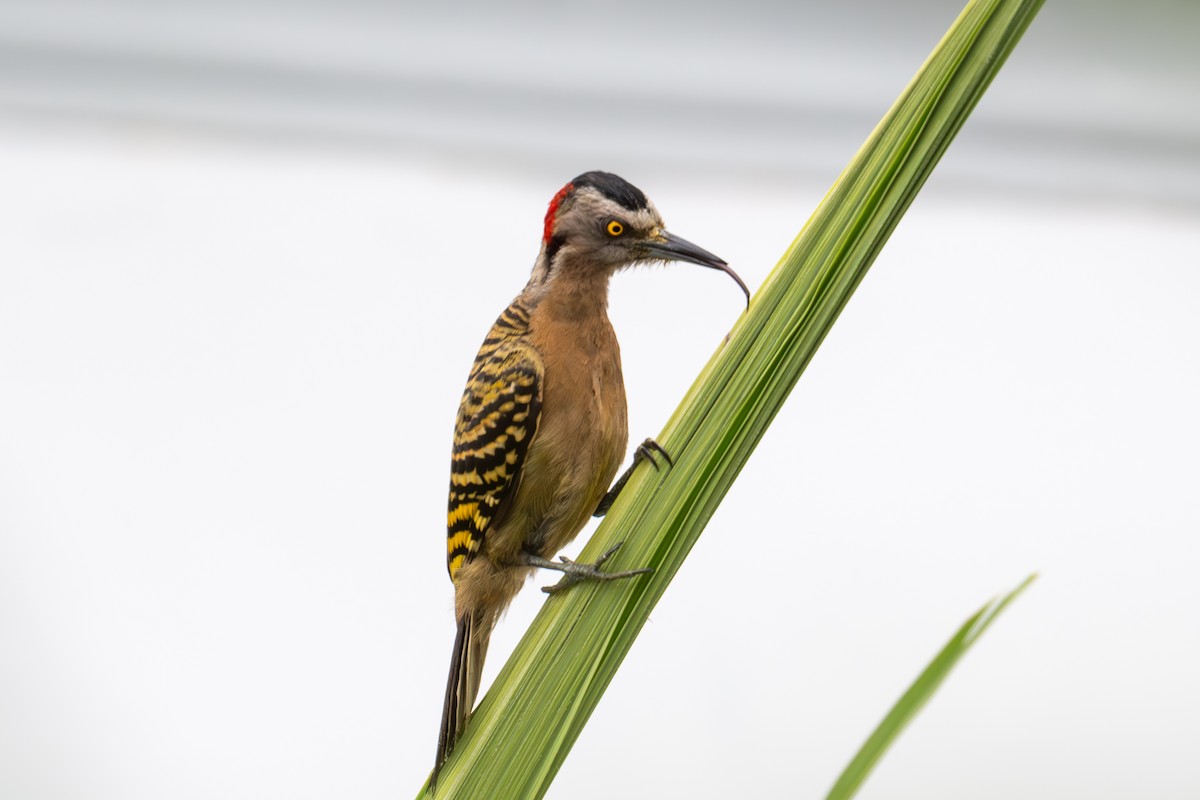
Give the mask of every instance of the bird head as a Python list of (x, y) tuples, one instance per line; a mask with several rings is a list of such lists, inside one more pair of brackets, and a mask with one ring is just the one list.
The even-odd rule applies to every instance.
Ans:
[(692, 243), (667, 231), (660, 214), (642, 191), (618, 176), (607, 172), (593, 171), (582, 174), (566, 185), (551, 200), (545, 219), (542, 252), (534, 273), (544, 281), (557, 274), (609, 274), (637, 262), (654, 262), (683, 261), (725, 272), (735, 280), (749, 299), (750, 293), (745, 284), (724, 260)]

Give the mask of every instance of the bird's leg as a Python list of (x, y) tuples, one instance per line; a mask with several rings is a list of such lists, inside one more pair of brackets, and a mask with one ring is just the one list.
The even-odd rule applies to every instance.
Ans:
[(548, 560), (539, 556), (522, 552), (522, 563), (526, 566), (562, 571), (563, 576), (558, 583), (551, 586), (543, 587), (543, 591), (549, 594), (560, 592), (580, 582), (587, 580), (600, 580), (604, 581), (622, 579), (653, 572), (653, 568), (644, 568), (615, 572), (601, 572), (600, 568), (624, 543), (615, 544), (594, 562), (589, 564), (576, 562), (565, 556), (559, 556), (560, 563)]
[(667, 451), (650, 437), (637, 446), (631, 465), (617, 480), (601, 500), (593, 514), (594, 517), (603, 517), (613, 504), (638, 465), (643, 461), (649, 461), (657, 471), (659, 466), (654, 454), (660, 454), (669, 465), (673, 467), (673, 462)]

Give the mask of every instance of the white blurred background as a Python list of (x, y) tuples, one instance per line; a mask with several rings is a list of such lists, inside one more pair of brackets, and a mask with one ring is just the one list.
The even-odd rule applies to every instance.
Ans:
[[(579, 171), (612, 169), (647, 191), (675, 231), (728, 259), (752, 287), (759, 284), (849, 158), (959, 12), (959, 0), (836, 3), (423, 5), (376, 2), (2, 0), (0, 11), (0, 796), (7, 798), (386, 798), (414, 796), (431, 765), (454, 621), (444, 562), (444, 516), (451, 424), (470, 361), (490, 322), (526, 281), (549, 197)], [(1036, 569), (1042, 576), (965, 661), (867, 784), (863, 798), (1200, 797), (1200, 583), (1200, 355), (1200, 60), (1197, 3), (1058, 1), (1046, 5), (892, 238), (652, 618), (552, 788), (550, 798), (820, 797), (883, 713), (968, 614)], [(721, 275), (683, 265), (622, 273), (612, 284), (611, 314), (622, 340), (633, 438), (656, 434), (742, 308), (739, 291)], [(486, 674), (494, 675), (544, 597), (530, 586), (499, 629)]]

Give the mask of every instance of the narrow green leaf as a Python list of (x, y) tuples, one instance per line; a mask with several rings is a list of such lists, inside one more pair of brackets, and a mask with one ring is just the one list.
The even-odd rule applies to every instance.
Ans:
[(827, 800), (847, 800), (855, 795), (862, 784), (896, 738), (924, 706), (965, 653), (980, 637), (1005, 608), (1035, 580), (1036, 573), (1025, 579), (1018, 587), (1002, 597), (994, 599), (968, 619), (892, 708), (845, 769), (827, 796)]
[(619, 541), (627, 544), (606, 568), (654, 567), (654, 575), (599, 585), (582, 585), (547, 601), (477, 710), (439, 778), (438, 797), (539, 798), (545, 792), (650, 613), (888, 236), (1038, 9), (1042, 0), (981, 0), (971, 2), (845, 170), (755, 296), (749, 308), (695, 382), (657, 440), (675, 457), (675, 467), (660, 472), (639, 469), (580, 557), (590, 560)]

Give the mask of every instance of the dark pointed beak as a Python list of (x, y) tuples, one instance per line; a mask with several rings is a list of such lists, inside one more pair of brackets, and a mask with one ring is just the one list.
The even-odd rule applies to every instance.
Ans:
[(654, 239), (642, 245), (647, 252), (649, 258), (687, 262), (722, 271), (733, 278), (745, 294), (749, 306), (750, 291), (744, 282), (729, 266), (725, 261), (715, 255), (680, 237), (665, 231), (660, 231)]

